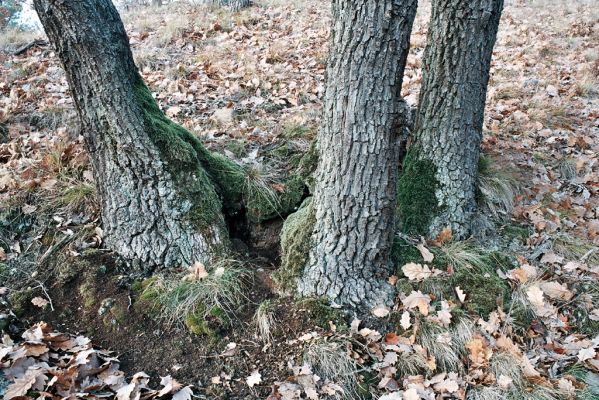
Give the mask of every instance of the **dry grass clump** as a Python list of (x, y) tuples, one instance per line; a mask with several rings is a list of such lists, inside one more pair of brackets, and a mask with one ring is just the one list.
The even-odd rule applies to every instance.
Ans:
[(170, 323), (183, 322), (186, 317), (190, 316), (207, 318), (217, 310), (229, 316), (234, 316), (235, 311), (247, 298), (245, 291), (250, 274), (243, 262), (230, 259), (223, 259), (212, 262), (207, 276), (196, 280), (184, 280), (180, 276), (155, 278), (145, 289), (142, 298), (151, 298), (151, 302), (158, 314)]
[(254, 322), (256, 329), (256, 333), (258, 337), (262, 339), (263, 342), (268, 343), (272, 343), (272, 329), (276, 321), (274, 315), (274, 309), (273, 304), (271, 300), (264, 300), (258, 307), (255, 312), (254, 317)]
[(303, 362), (311, 367), (313, 373), (319, 376), (324, 381), (328, 380), (337, 384), (343, 387), (344, 399), (359, 399), (360, 397), (356, 392), (358, 385), (358, 366), (349, 356), (344, 349), (342, 343), (318, 341), (312, 344), (308, 345), (303, 354)]
[(494, 219), (500, 221), (508, 219), (511, 215), (514, 205), (514, 199), (518, 191), (519, 183), (515, 173), (509, 169), (495, 167), (489, 158), (482, 157), (479, 163), (479, 170), (478, 183), (479, 197), (478, 201), (481, 208), (487, 215), (491, 215)]
[(0, 32), (0, 52), (12, 52), (21, 47), (43, 36), (41, 32), (34, 30), (25, 30), (17, 28), (9, 28)]

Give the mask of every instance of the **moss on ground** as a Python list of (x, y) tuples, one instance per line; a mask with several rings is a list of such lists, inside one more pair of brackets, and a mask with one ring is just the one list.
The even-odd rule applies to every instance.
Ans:
[(12, 307), (11, 309), (18, 318), (24, 315), (27, 309), (31, 304), (31, 300), (35, 297), (33, 289), (23, 289), (25, 290), (14, 291), (9, 294), (9, 300)]
[(485, 318), (493, 311), (497, 309), (498, 305), (504, 306), (509, 299), (508, 297), (510, 292), (509, 287), (504, 280), (499, 277), (494, 270), (488, 269), (489, 270), (475, 271), (463, 269), (457, 271), (452, 275), (451, 279), (453, 287), (458, 286), (467, 294), (467, 300), (464, 305), (466, 310), (473, 312)]
[(344, 331), (348, 328), (347, 323), (342, 313), (339, 309), (335, 309), (330, 306), (326, 298), (307, 298), (300, 301), (302, 306), (305, 307), (310, 317), (316, 325), (324, 329), (330, 329), (329, 321), (336, 326), (337, 331)]
[(441, 211), (435, 193), (439, 183), (436, 177), (436, 168), (432, 161), (420, 159), (416, 148), (412, 147), (407, 153), (404, 161), (403, 172), (398, 182), (397, 196), (398, 198), (398, 210), (399, 226), (401, 231), (408, 234), (416, 234), (426, 236), (429, 232), (429, 226), (432, 221)]
[[(499, 277), (495, 271), (498, 269), (505, 270), (507, 261), (494, 253), (490, 253), (485, 258), (485, 266), (478, 268), (463, 268), (457, 267), (451, 275), (443, 275), (431, 277), (420, 282), (411, 281), (401, 278), (396, 284), (396, 292), (408, 295), (413, 290), (418, 290), (432, 295), (438, 300), (449, 299), (458, 304), (460, 303), (455, 292), (455, 287), (459, 286), (467, 295), (463, 308), (467, 312), (473, 313), (487, 318), (490, 313), (497, 309), (498, 305), (505, 307), (509, 299), (510, 288), (506, 282)], [(436, 258), (432, 266), (439, 269), (445, 269), (448, 264), (442, 257)], [(399, 269), (400, 277), (404, 276)]]
[(196, 310), (195, 312), (189, 312), (184, 318), (184, 323), (188, 330), (192, 333), (199, 336), (205, 335), (215, 339), (222, 330), (230, 326), (231, 321), (224, 310), (218, 307), (214, 307), (206, 313), (203, 309)]
[(298, 211), (288, 216), (284, 223), (281, 235), (281, 265), (278, 271), (273, 274), (273, 278), (279, 287), (284, 291), (294, 291), (297, 279), (301, 276), (304, 267), (307, 261), (311, 245), (311, 238), (314, 225), (316, 221), (314, 211), (312, 204), (312, 198), (308, 198), (303, 202)]

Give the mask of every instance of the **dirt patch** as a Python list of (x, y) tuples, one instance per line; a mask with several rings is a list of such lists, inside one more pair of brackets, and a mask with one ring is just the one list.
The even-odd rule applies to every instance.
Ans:
[[(288, 345), (288, 340), (294, 339), (309, 331), (326, 331), (319, 325), (328, 326), (327, 315), (316, 304), (296, 302), (289, 298), (279, 298), (272, 292), (267, 278), (271, 273), (263, 266), (256, 271), (247, 292), (248, 301), (235, 311), (236, 317), (228, 328), (211, 337), (194, 335), (183, 326), (170, 326), (150, 316), (148, 310), (136, 304), (140, 293), (132, 288), (134, 281), (124, 274), (124, 265), (111, 254), (97, 252), (87, 256), (64, 260), (53, 267), (53, 278), (46, 280), (54, 311), (48, 306), (41, 311), (29, 302), (21, 302), (19, 325), (21, 331), (38, 321), (45, 321), (58, 331), (74, 334), (82, 334), (92, 339), (94, 345), (114, 352), (121, 362), (121, 369), (130, 375), (143, 370), (158, 382), (159, 376), (171, 375), (183, 384), (193, 384), (198, 392), (215, 399), (265, 398), (272, 391), (269, 385), (257, 385), (250, 389), (244, 380), (256, 369), (262, 374), (262, 382), (275, 382), (288, 374), (287, 360), (300, 356), (302, 345)], [(270, 298), (275, 322), (272, 327), (272, 342), (266, 345), (256, 334), (254, 315), (259, 303)], [(229, 343), (237, 344), (234, 353), (226, 354)], [(213, 384), (214, 377), (219, 377), (221, 383)]]

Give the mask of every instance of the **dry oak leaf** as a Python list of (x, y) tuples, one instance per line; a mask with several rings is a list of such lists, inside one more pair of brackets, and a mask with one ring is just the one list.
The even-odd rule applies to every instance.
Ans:
[(424, 246), (425, 245), (421, 243), (416, 246), (419, 251), (420, 251), (421, 255), (423, 258), (424, 262), (432, 262), (434, 258), (434, 255)]
[(372, 310), (372, 314), (377, 317), (379, 318), (383, 318), (389, 315), (390, 311), (389, 308), (388, 308), (384, 306), (377, 306)]
[(161, 397), (169, 393), (173, 393), (179, 391), (179, 389), (183, 386), (169, 375), (162, 377), (161, 376), (161, 380), (160, 384), (164, 387), (159, 391), (158, 396)]
[(38, 376), (43, 373), (39, 370), (28, 370), (23, 377), (15, 379), (15, 381), (7, 387), (4, 397), (5, 400), (9, 400), (18, 397), (24, 396), (30, 390), (37, 380)]
[(31, 302), (32, 304), (38, 307), (43, 308), (50, 303), (49, 302), (49, 301), (43, 298), (39, 297), (36, 297), (31, 300)]
[(204, 279), (209, 275), (205, 268), (204, 264), (200, 262), (195, 262), (189, 269), (189, 274), (184, 277), (184, 280), (197, 281)]
[(423, 265), (414, 263), (407, 263), (402, 267), (402, 271), (406, 277), (410, 280), (421, 281), (430, 277), (433, 273), (427, 265)]
[(401, 327), (405, 330), (409, 329), (412, 326), (411, 321), (410, 313), (408, 311), (404, 311), (402, 314), (402, 316), (400, 322)]
[(490, 359), (492, 355), (492, 351), (487, 345), (485, 339), (478, 335), (475, 335), (465, 346), (468, 351), (468, 357), (474, 366), (483, 366), (487, 364)]
[(453, 238), (452, 231), (451, 227), (446, 227), (438, 234), (436, 239), (432, 242), (432, 244), (438, 247), (440, 247), (445, 244), (451, 242)]
[(587, 360), (595, 358), (596, 354), (595, 350), (592, 348), (585, 348), (587, 349), (582, 349), (578, 352), (577, 356), (579, 360), (579, 361), (583, 362)]
[(418, 309), (422, 315), (427, 316), (429, 313), (429, 306), (431, 299), (429, 295), (425, 295), (420, 291), (412, 291), (412, 293), (404, 299), (403, 298), (402, 303), (409, 309), (418, 308)]
[(549, 297), (553, 299), (565, 300), (568, 301), (573, 297), (573, 293), (564, 285), (557, 282), (544, 282), (540, 285), (543, 292)]
[(261, 375), (258, 370), (256, 370), (252, 372), (251, 375), (246, 378), (246, 382), (249, 387), (251, 388), (256, 385), (260, 383), (261, 383)]
[(464, 303), (466, 296), (466, 295), (460, 287), (459, 286), (454, 288), (456, 292), (456, 296), (457, 295), (460, 302)]
[(192, 392), (191, 386), (186, 386), (180, 390), (172, 396), (172, 400), (189, 400), (191, 399), (193, 395), (193, 390)]

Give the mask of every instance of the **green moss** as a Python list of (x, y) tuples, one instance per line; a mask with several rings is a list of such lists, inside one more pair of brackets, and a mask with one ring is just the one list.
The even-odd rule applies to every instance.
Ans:
[(136, 293), (141, 293), (143, 290), (143, 281), (141, 280), (135, 280), (131, 285), (131, 291), (135, 292)]
[(309, 188), (310, 193), (314, 193), (314, 184), (315, 186), (314, 176), (318, 163), (318, 147), (317, 140), (313, 140), (308, 151), (300, 158), (296, 171), (298, 175), (301, 179), (304, 184)]
[(526, 241), (530, 235), (529, 227), (523, 225), (509, 224), (501, 228), (501, 234), (505, 237), (511, 241), (516, 240), (521, 243), (526, 243)]
[(139, 283), (138, 287), (140, 287), (140, 294), (134, 306), (136, 310), (151, 317), (155, 317), (158, 316), (160, 307), (159, 301), (160, 297), (163, 293), (161, 286), (157, 284), (159, 277), (152, 277)]
[(413, 244), (401, 238), (396, 236), (394, 239), (391, 255), (391, 259), (396, 267), (396, 275), (402, 278), (403, 274), (401, 269), (405, 264), (413, 262), (414, 263), (422, 263), (424, 261), (420, 252)]
[(467, 295), (467, 299), (465, 303), (465, 309), (487, 318), (489, 314), (497, 308), (498, 304), (507, 304), (509, 292), (509, 286), (495, 272), (489, 268), (488, 270), (476, 271), (475, 270), (463, 269), (456, 271), (451, 278), (452, 287), (459, 286)]
[(56, 274), (57, 283), (63, 285), (68, 283), (74, 280), (86, 267), (90, 267), (89, 263), (85, 262), (69, 262), (68, 260), (57, 265)]
[(33, 289), (25, 289), (17, 291), (10, 292), (9, 296), (9, 300), (12, 308), (12, 310), (17, 317), (21, 317), (25, 312), (30, 305), (34, 295)]
[(399, 226), (402, 232), (409, 234), (417, 234), (426, 236), (428, 233), (429, 226), (433, 218), (441, 212), (435, 194), (437, 188), (439, 183), (436, 177), (436, 168), (432, 161), (419, 159), (417, 151), (413, 146), (406, 155), (403, 166), (403, 172), (398, 182), (398, 210)]
[(302, 299), (300, 304), (306, 309), (311, 320), (318, 326), (324, 329), (330, 329), (329, 321), (335, 325), (338, 331), (343, 331), (347, 329), (347, 324), (343, 315), (339, 309), (335, 309), (330, 306), (328, 300), (324, 298), (305, 298), (307, 299)]
[[(169, 120), (159, 108), (140, 76), (135, 84), (135, 92), (139, 106), (143, 113), (146, 128), (153, 143), (158, 147), (161, 156), (173, 178), (182, 198), (191, 202), (188, 206), (188, 216), (191, 223), (199, 229), (204, 231), (216, 224), (225, 229), (224, 219), (222, 215), (222, 198), (231, 201), (240, 197), (239, 189), (234, 189), (239, 182), (235, 177), (242, 169), (232, 162), (221, 156), (212, 154), (201, 144), (200, 140), (182, 127)], [(220, 189), (221, 200), (216, 189)]]
[(85, 279), (79, 288), (79, 293), (82, 299), (82, 303), (84, 308), (84, 310), (88, 311), (94, 308), (96, 301), (96, 293), (95, 286), (93, 280), (89, 279)]
[(235, 157), (240, 158), (246, 153), (245, 146), (245, 142), (241, 140), (231, 140), (226, 142), (225, 147), (226, 149), (235, 155)]
[(210, 336), (214, 334), (210, 328), (209, 329), (208, 324), (203, 317), (203, 315), (199, 315), (195, 313), (189, 313), (184, 317), (184, 322), (188, 330), (192, 333), (199, 336), (206, 335)]
[(281, 235), (281, 265), (278, 271), (273, 274), (273, 278), (279, 287), (285, 291), (294, 291), (297, 279), (301, 276), (311, 247), (311, 238), (314, 225), (316, 221), (314, 211), (312, 204), (312, 198), (308, 198), (303, 202), (298, 211), (288, 216), (284, 223)]
[(218, 332), (222, 330), (230, 325), (230, 320), (225, 311), (218, 307), (214, 307), (207, 313), (200, 307), (194, 312), (189, 312), (184, 318), (184, 323), (190, 332), (198, 336), (205, 335), (212, 337), (218, 336)]

